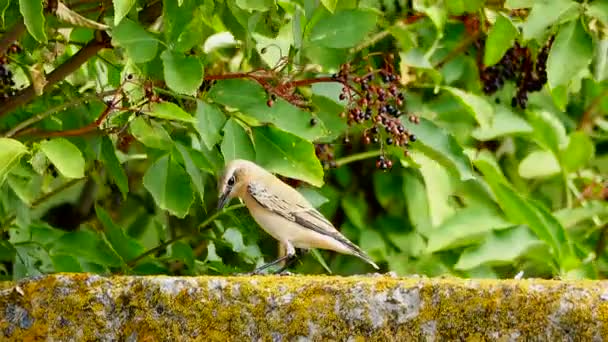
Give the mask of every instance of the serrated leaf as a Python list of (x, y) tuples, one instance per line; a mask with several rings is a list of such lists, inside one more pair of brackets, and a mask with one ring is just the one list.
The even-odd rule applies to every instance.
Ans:
[(490, 30), (485, 44), (484, 65), (488, 66), (493, 65), (499, 62), (505, 53), (511, 46), (513, 41), (518, 36), (519, 32), (508, 17), (499, 12), (495, 23)]
[(136, 0), (112, 0), (114, 9), (114, 25), (119, 25), (123, 18), (125, 18), (132, 8), (136, 2)]
[(452, 136), (428, 120), (421, 118), (420, 123), (416, 125), (409, 124), (408, 129), (412, 131), (417, 137), (417, 141), (412, 144), (412, 148), (419, 150), (450, 169), (457, 171), (461, 180), (475, 179), (470, 160), (464, 153), (461, 147)]
[(534, 140), (541, 146), (551, 151), (558, 156), (560, 148), (567, 142), (567, 138), (564, 125), (553, 113), (546, 111), (528, 111), (528, 121), (532, 126), (534, 130)]
[(40, 142), (40, 148), (51, 162), (64, 177), (71, 178), (80, 178), (84, 177), (85, 161), (80, 150), (75, 145), (63, 138), (56, 138)]
[(210, 98), (215, 102), (228, 107), (236, 108), (242, 113), (250, 117), (254, 118), (262, 124), (272, 124), (279, 128), (308, 140), (313, 140), (326, 134), (323, 123), (319, 122), (314, 127), (310, 123), (313, 115), (309, 112), (294, 106), (282, 99), (278, 98), (270, 108), (267, 104), (268, 95), (265, 90), (257, 83), (250, 80), (235, 79), (233, 80), (226, 80), (219, 82), (213, 87), (209, 93)]
[(545, 31), (569, 13), (577, 12), (576, 11), (579, 5), (575, 2), (571, 0), (544, 0), (540, 1), (535, 1), (529, 14), (523, 26), (523, 36), (525, 40), (535, 39), (539, 39), (544, 35)]
[(183, 262), (189, 269), (193, 269), (194, 265), (195, 257), (194, 252), (191, 246), (187, 243), (183, 241), (176, 241), (168, 247), (168, 253), (172, 259), (178, 260)]
[(146, 146), (152, 148), (164, 150), (170, 149), (173, 145), (173, 141), (165, 129), (159, 123), (152, 121), (150, 123), (142, 117), (138, 117), (131, 122), (129, 127), (132, 135), (139, 141)]
[(186, 170), (200, 197), (201, 202), (204, 203), (204, 179), (202, 174), (199, 169), (195, 164), (187, 148), (180, 143), (176, 143), (175, 147), (180, 154), (182, 159), (183, 159)]
[(448, 218), (428, 235), (427, 253), (433, 253), (440, 251), (473, 244), (482, 241), (487, 235), (493, 231), (507, 228), (514, 225), (497, 212), (492, 209), (484, 207), (468, 207), (456, 211), (455, 214)]
[(161, 58), (163, 62), (164, 78), (167, 85), (170, 89), (180, 94), (195, 96), (199, 87), (202, 83), (204, 75), (203, 70), (203, 65), (197, 56), (187, 56), (180, 52), (171, 51), (167, 49), (161, 53)]
[(477, 127), (471, 134), (476, 140), (485, 141), (493, 140), (499, 137), (532, 132), (532, 128), (528, 122), (512, 112), (510, 109), (503, 106), (496, 106), (496, 112), (488, 127)]
[(112, 43), (114, 46), (123, 47), (133, 62), (138, 63), (144, 63), (152, 60), (156, 56), (158, 47), (158, 41), (138, 23), (134, 22), (127, 18), (124, 18), (119, 25), (113, 28), (112, 33)]
[(150, 166), (144, 175), (143, 180), (144, 187), (150, 192), (158, 206), (163, 209), (180, 218), (185, 217), (194, 200), (193, 190), (187, 174), (181, 166), (167, 154), (157, 160), (155, 163)]
[(535, 237), (527, 228), (522, 226), (511, 229), (495, 232), (488, 237), (488, 239), (478, 246), (471, 247), (462, 252), (455, 268), (461, 270), (471, 269), (485, 264), (494, 265), (512, 264), (519, 258), (523, 256), (531, 249), (542, 245), (542, 242)]
[(573, 78), (583, 69), (587, 68), (593, 56), (593, 45), (592, 38), (588, 35), (583, 26), (581, 20), (575, 20), (560, 28), (560, 29), (551, 48), (547, 61), (547, 68), (548, 84), (552, 89), (561, 86), (568, 86)]
[(494, 107), (483, 97), (470, 93), (464, 91), (460, 89), (451, 87), (444, 87), (443, 89), (449, 92), (459, 100), (462, 104), (476, 120), (482, 128), (489, 126), (492, 119), (494, 115)]
[(310, 142), (291, 134), (270, 126), (253, 127), (253, 135), (256, 148), (256, 162), (268, 170), (291, 178), (302, 180), (318, 187), (323, 186), (323, 169), (319, 161), (316, 157), (314, 145)]
[(77, 231), (69, 232), (63, 235), (52, 244), (50, 251), (51, 255), (58, 255), (63, 254), (75, 257), (103, 266), (114, 267), (118, 267), (123, 265), (121, 258), (106, 242), (99, 234), (89, 230), (79, 230)]
[(124, 262), (127, 262), (137, 257), (145, 251), (144, 247), (136, 240), (125, 234), (123, 229), (115, 224), (109, 214), (101, 207), (96, 205), (95, 210), (97, 217), (104, 227), (104, 233), (110, 244), (116, 253), (121, 257)]
[(104, 163), (110, 175), (121, 192), (123, 196), (123, 199), (126, 199), (127, 194), (129, 191), (129, 186), (127, 177), (125, 172), (116, 155), (114, 145), (108, 136), (102, 138), (101, 151), (101, 156)]
[(11, 170), (19, 161), (22, 156), (28, 152), (26, 147), (20, 142), (16, 140), (8, 138), (0, 138), (0, 185), (2, 185), (8, 174)]
[(179, 121), (191, 123), (195, 123), (196, 119), (177, 105), (173, 103), (169, 102), (161, 102), (152, 104), (150, 111), (146, 112), (148, 115), (162, 119)]
[(196, 118), (197, 120), (196, 128), (200, 136), (202, 141), (208, 149), (212, 148), (220, 141), (222, 128), (226, 121), (226, 117), (216, 105), (210, 104), (200, 100), (197, 100)]
[(234, 252), (239, 253), (244, 251), (245, 247), (242, 235), (240, 231), (235, 228), (231, 227), (226, 229), (222, 236), (223, 240), (225, 240), (231, 247)]
[(368, 34), (376, 25), (377, 16), (373, 12), (360, 9), (349, 9), (339, 11), (318, 21), (313, 27), (310, 33), (309, 41), (313, 44), (318, 44), (325, 47), (334, 48), (349, 48), (355, 46), (365, 39)]
[(518, 172), (521, 177), (527, 179), (549, 177), (560, 173), (561, 169), (558, 161), (554, 154), (550, 151), (544, 150), (537, 150), (539, 151), (534, 151), (527, 155), (520, 163), (518, 167)]
[(43, 0), (19, 0), (19, 6), (20, 12), (23, 17), (25, 25), (29, 33), (40, 43), (46, 43), (47, 39), (45, 25), (46, 22), (43, 11)]
[(590, 137), (586, 133), (579, 131), (571, 133), (568, 145), (560, 154), (560, 161), (566, 170), (572, 172), (584, 167), (593, 157), (595, 152), (595, 147)]
[(251, 139), (245, 130), (236, 120), (231, 118), (226, 123), (223, 130), (224, 132), (224, 137), (221, 144), (221, 148), (222, 154), (226, 163), (236, 159), (244, 159), (254, 161), (256, 154)]

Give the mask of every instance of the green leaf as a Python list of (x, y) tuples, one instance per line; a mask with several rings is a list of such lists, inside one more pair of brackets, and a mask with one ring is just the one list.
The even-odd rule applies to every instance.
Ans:
[(482, 128), (489, 127), (491, 121), (494, 115), (494, 108), (484, 97), (463, 91), (457, 88), (449, 87), (443, 87), (443, 89), (449, 92), (460, 101), (469, 112), (476, 120)]
[(161, 102), (152, 104), (150, 112), (146, 112), (148, 115), (162, 119), (172, 120), (186, 122), (191, 123), (195, 123), (197, 120), (188, 113), (175, 104), (170, 102)]
[(531, 133), (533, 129), (526, 120), (515, 114), (508, 108), (504, 106), (496, 106), (496, 113), (491, 121), (490, 125), (487, 127), (477, 127), (471, 134), (476, 140), (485, 141), (493, 140), (499, 137), (525, 133)]
[(199, 167), (196, 166), (190, 154), (190, 152), (186, 147), (177, 142), (175, 146), (181, 157), (183, 159), (186, 170), (200, 197), (202, 203), (204, 203), (204, 179)]
[(318, 208), (329, 201), (329, 199), (324, 196), (317, 190), (311, 187), (306, 186), (302, 186), (297, 189), (306, 199), (314, 208)]
[(416, 135), (417, 141), (411, 145), (412, 147), (426, 154), (435, 160), (444, 165), (449, 169), (457, 171), (461, 180), (475, 179), (470, 160), (464, 153), (461, 147), (453, 137), (430, 121), (421, 117), (420, 123), (416, 125), (410, 124), (408, 128)]
[(11, 170), (19, 161), (22, 156), (28, 152), (26, 147), (20, 142), (16, 140), (8, 138), (0, 138), (0, 185), (2, 185), (8, 174)]
[(64, 254), (58, 254), (50, 256), (53, 266), (56, 272), (72, 272), (76, 273), (83, 272), (82, 266), (75, 257), (70, 255)]
[(349, 48), (355, 46), (365, 39), (369, 32), (375, 28), (377, 17), (373, 12), (359, 9), (350, 9), (346, 10), (337, 11), (332, 15), (328, 16), (318, 21), (311, 31), (309, 41), (313, 44), (318, 44), (325, 47), (334, 48)]
[(143, 178), (143, 185), (150, 193), (159, 207), (180, 218), (184, 218), (187, 214), (190, 207), (194, 201), (194, 197), (190, 181), (189, 182), (188, 175), (178, 163), (167, 155), (165, 155), (157, 160), (154, 164), (149, 167)]
[(173, 141), (165, 129), (158, 123), (154, 121), (149, 122), (142, 117), (138, 117), (132, 121), (129, 126), (131, 134), (139, 141), (146, 146), (152, 148), (164, 150), (170, 149), (173, 145)]
[(387, 256), (387, 245), (382, 236), (378, 231), (371, 229), (367, 228), (362, 230), (359, 240), (359, 245), (361, 249), (369, 255), (375, 260), (385, 260)]
[(101, 152), (102, 159), (110, 175), (121, 192), (123, 196), (123, 199), (126, 199), (127, 194), (129, 191), (129, 186), (127, 177), (125, 172), (116, 155), (114, 146), (112, 142), (108, 136), (102, 137)]
[(593, 45), (592, 38), (588, 35), (583, 26), (581, 20), (576, 20), (560, 28), (548, 56), (547, 65), (548, 84), (552, 89), (561, 86), (568, 86), (573, 78), (582, 70), (587, 68), (593, 56)]
[(43, 11), (43, 0), (19, 0), (19, 5), (20, 13), (22, 14), (25, 25), (28, 31), (38, 42), (43, 43), (47, 43), (47, 38), (45, 28), (45, 19)]
[(208, 262), (212, 262), (217, 261), (222, 262), (222, 258), (221, 257), (217, 255), (215, 243), (213, 241), (209, 241), (207, 245), (207, 255), (205, 261)]
[(310, 249), (311, 253), (313, 256), (321, 265), (329, 274), (330, 274), (334, 273), (332, 271), (319, 251), (320, 250), (314, 249)]
[(289, 103), (282, 99), (278, 98), (271, 107), (268, 107), (267, 102), (268, 95), (264, 89), (257, 83), (250, 80), (237, 79), (220, 81), (212, 88), (209, 94), (210, 98), (214, 101), (228, 107), (236, 108), (241, 112), (249, 117), (254, 118), (262, 124), (270, 123), (283, 130), (291, 133), (308, 140), (313, 140), (328, 133), (321, 122), (314, 126), (309, 123), (314, 116), (309, 112), (301, 109)]
[(537, 239), (527, 228), (521, 226), (512, 229), (495, 232), (489, 236), (485, 242), (478, 246), (468, 248), (463, 252), (454, 268), (461, 270), (466, 270), (474, 268), (484, 264), (497, 265), (513, 264), (519, 258), (523, 256), (532, 249), (542, 246), (542, 242)]
[(267, 11), (272, 8), (274, 4), (274, 0), (236, 0), (236, 5), (240, 8), (247, 11)]
[(253, 135), (256, 148), (256, 162), (268, 170), (282, 175), (288, 177), (304, 181), (318, 187), (323, 186), (323, 170), (319, 161), (316, 157), (314, 145), (310, 142), (291, 134), (270, 126), (263, 126), (253, 128)]
[(512, 45), (513, 40), (516, 38), (519, 32), (508, 17), (501, 13), (499, 13), (495, 23), (490, 30), (485, 44), (484, 65), (488, 66), (493, 65), (499, 62), (505, 53)]
[(61, 174), (68, 178), (80, 178), (84, 177), (85, 161), (80, 150), (77, 147), (67, 140), (63, 138), (55, 138), (55, 139), (43, 141), (40, 144), (40, 148)]
[(106, 242), (100, 235), (90, 230), (79, 230), (77, 231), (69, 232), (63, 235), (52, 244), (50, 251), (51, 255), (67, 255), (100, 265), (111, 267), (118, 267), (123, 265), (121, 258)]
[(245, 250), (245, 246), (241, 232), (237, 228), (230, 227), (223, 232), (222, 239), (224, 240), (230, 245), (232, 250), (237, 253), (241, 253)]
[(130, 11), (133, 6), (136, 2), (136, 0), (113, 0), (114, 14), (114, 24), (115, 26), (119, 25), (123, 18), (125, 18)]
[(608, 203), (603, 203), (599, 201), (590, 201), (585, 204), (585, 206), (573, 208), (563, 208), (553, 213), (555, 217), (565, 229), (571, 228), (584, 221), (589, 220), (596, 216), (608, 216)]
[(427, 193), (429, 211), (428, 209), (431, 226), (436, 227), (446, 219), (454, 214), (454, 209), (450, 204), (450, 198), (453, 192), (452, 180), (448, 171), (448, 168), (443, 166), (438, 162), (424, 154), (418, 151), (411, 151), (411, 157), (415, 163), (419, 165), (419, 171), (424, 179), (426, 195)]
[[(334, 13), (338, 0), (321, 0), (321, 2), (323, 5), (329, 12)], [(331, 272), (327, 267), (326, 269), (326, 271), (327, 269), (330, 274)]]
[(182, 261), (191, 271), (194, 267), (195, 257), (194, 252), (191, 246), (187, 243), (183, 241), (176, 241), (168, 247), (168, 253), (172, 259)]
[(164, 78), (167, 85), (170, 89), (180, 94), (184, 94), (194, 96), (196, 95), (204, 77), (203, 66), (197, 56), (187, 56), (180, 52), (171, 51), (167, 49), (161, 53), (161, 58), (163, 62)]
[(4, 240), (0, 240), (0, 261), (13, 261), (15, 256), (16, 250), (14, 246), (8, 241)]
[(550, 177), (560, 173), (561, 169), (558, 161), (554, 154), (550, 151), (544, 150), (538, 150), (530, 153), (521, 161), (518, 167), (518, 172), (521, 177), (528, 179)]
[(226, 123), (224, 127), (224, 137), (221, 144), (221, 148), (222, 154), (226, 163), (236, 159), (244, 159), (254, 161), (256, 154), (250, 137), (245, 130), (235, 119), (231, 118)]
[(585, 13), (589, 16), (596, 18), (606, 27), (608, 27), (608, 2), (600, 0), (597, 0), (590, 3), (586, 4), (586, 11)]
[(125, 234), (124, 230), (113, 222), (113, 221), (109, 214), (101, 207), (96, 205), (95, 209), (97, 217), (104, 227), (104, 231), (106, 238), (116, 253), (121, 257), (124, 262), (127, 262), (141, 255), (145, 250), (143, 246), (136, 240)]
[(535, 142), (536, 142), (541, 146), (551, 151), (558, 156), (560, 148), (566, 144), (567, 138), (564, 125), (553, 113), (546, 111), (528, 111), (528, 120), (534, 130), (533, 137)]
[(586, 133), (579, 131), (571, 133), (569, 143), (565, 149), (560, 154), (560, 159), (562, 164), (567, 171), (574, 172), (585, 166), (593, 157), (595, 153), (595, 147), (590, 137)]
[(525, 40), (535, 39), (540, 40), (545, 33), (547, 29), (557, 22), (562, 18), (567, 17), (569, 13), (575, 13), (579, 5), (575, 2), (571, 0), (544, 0), (540, 1), (534, 1), (534, 4), (523, 26), (523, 36)]
[(221, 140), (221, 131), (226, 121), (226, 117), (217, 106), (197, 99), (196, 117), (197, 121), (196, 128), (200, 136), (202, 141), (208, 149), (212, 148)]
[(440, 251), (473, 244), (482, 241), (486, 235), (494, 230), (505, 229), (514, 225), (507, 220), (495, 210), (484, 207), (469, 207), (456, 211), (455, 214), (448, 218), (428, 235), (427, 253), (433, 253)]
[(158, 41), (139, 24), (125, 17), (118, 26), (114, 27), (112, 34), (112, 45), (122, 47), (126, 50), (128, 56), (136, 63), (142, 63), (150, 61), (156, 57), (158, 46)]

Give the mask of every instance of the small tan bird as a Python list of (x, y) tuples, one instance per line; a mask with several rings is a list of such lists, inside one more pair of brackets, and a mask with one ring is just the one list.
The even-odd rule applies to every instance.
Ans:
[(243, 200), (254, 219), (266, 232), (279, 241), (281, 249), (285, 254), (277, 259), (256, 269), (255, 273), (287, 260), (285, 265), (277, 272), (284, 270), (295, 255), (295, 248), (307, 249), (316, 248), (331, 250), (341, 253), (357, 256), (378, 269), (377, 265), (357, 246), (345, 237), (318, 211), (297, 191), (263, 168), (252, 162), (244, 160), (234, 160), (228, 163), (220, 180), (218, 210), (224, 207), (231, 198), (237, 197)]

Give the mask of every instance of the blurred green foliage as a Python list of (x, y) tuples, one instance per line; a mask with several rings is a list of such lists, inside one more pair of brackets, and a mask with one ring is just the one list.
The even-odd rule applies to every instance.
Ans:
[[(6, 280), (53, 272), (83, 272), (131, 274), (224, 274), (247, 271), (275, 257), (278, 244), (257, 226), (244, 207), (235, 201), (224, 211), (216, 213), (217, 179), (225, 161), (237, 158), (252, 159), (291, 182), (349, 238), (367, 252), (386, 272), (501, 278), (524, 272), (524, 277), (605, 278), (608, 273), (608, 116), (608, 6), (605, 1), (560, 1), (324, 0), (274, 1), (270, 0), (160, 1), (114, 0), (110, 9), (95, 1), (67, 1), (52, 9), (39, 0), (0, 0), (3, 30), (0, 117), (0, 272)], [(363, 144), (370, 121), (348, 126), (341, 116), (347, 102), (339, 99), (342, 86), (330, 78), (346, 63), (354, 67), (384, 68), (389, 54), (405, 100), (400, 120), (417, 138), (403, 154), (403, 149), (381, 143), (388, 137), (380, 131), (380, 144)], [(294, 267), (295, 272), (349, 274), (371, 271), (358, 258), (322, 251), (303, 255)], [(511, 81), (505, 74), (505, 63), (528, 63), (527, 76)], [(382, 154), (393, 163), (389, 171), (378, 170), (377, 157)], [(510, 51), (519, 51), (522, 60), (507, 61)]]

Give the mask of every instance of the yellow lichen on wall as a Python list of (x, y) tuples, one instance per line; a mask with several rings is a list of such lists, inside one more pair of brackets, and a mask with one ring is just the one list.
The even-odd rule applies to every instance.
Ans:
[(103, 277), (86, 274), (57, 274), (14, 283), (0, 284), (0, 335), (2, 340), (46, 339), (63, 340), (124, 340), (135, 341), (196, 340), (204, 341), (259, 340), (265, 341), (326, 340), (372, 341), (377, 340), (444, 340), (448, 339), (491, 340), (563, 339), (584, 340), (601, 339), (608, 334), (608, 283), (599, 281), (485, 280), (398, 278), (387, 276), (362, 276), (344, 277), (322, 276), (159, 277)]

